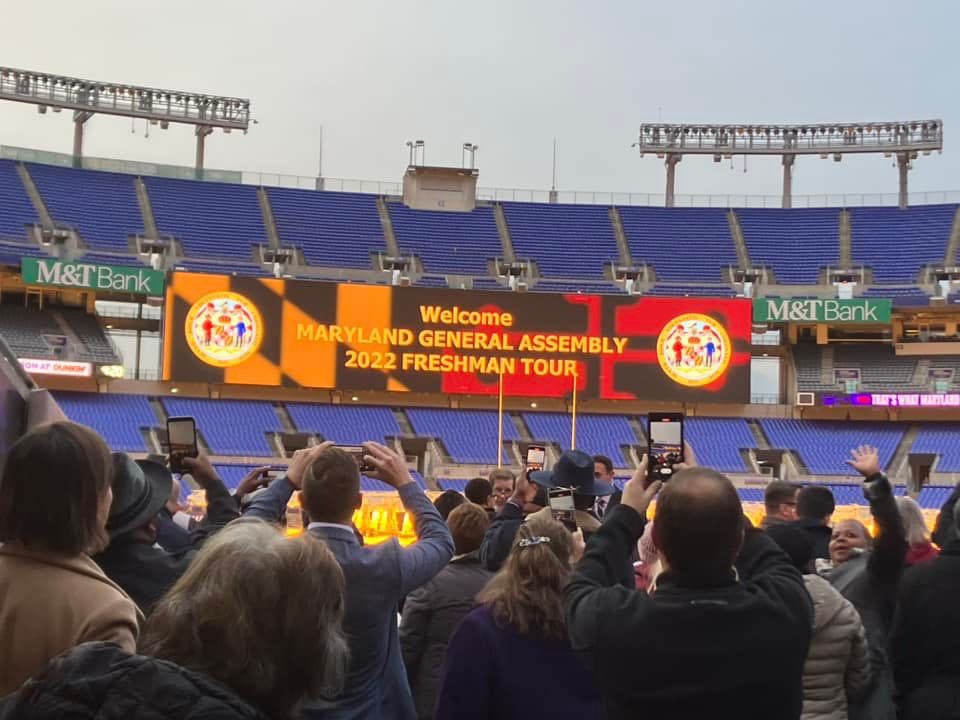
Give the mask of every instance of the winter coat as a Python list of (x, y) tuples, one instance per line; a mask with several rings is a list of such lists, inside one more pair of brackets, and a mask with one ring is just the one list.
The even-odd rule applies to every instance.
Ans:
[(601, 700), (593, 678), (571, 648), (567, 638), (546, 638), (535, 632), (521, 634), (511, 625), (498, 622), (488, 606), (481, 606), (471, 611), (463, 620), (451, 639), (442, 673), (435, 716), (437, 720), (599, 720), (602, 716)]
[(817, 575), (804, 575), (804, 581), (814, 605), (814, 619), (813, 634), (803, 672), (804, 695), (802, 720), (847, 720), (847, 694), (857, 695), (869, 684), (869, 665), (865, 631), (859, 615), (853, 605), (825, 580)]
[(891, 639), (895, 678), (902, 720), (960, 720), (960, 624), (956, 621), (960, 602), (960, 537), (947, 543), (937, 559), (910, 568), (905, 572), (899, 588), (898, 608)]
[(119, 587), (109, 580), (88, 555), (68, 557), (30, 551), (11, 544), (0, 546), (0, 697), (14, 691), (27, 679), (44, 668), (50, 659), (81, 643), (93, 641), (110, 641), (132, 652), (135, 648), (140, 616), (134, 603)]
[[(520, 507), (513, 502), (507, 502), (487, 529), (479, 549), (479, 556), (482, 563), (488, 570), (495, 572), (499, 570), (509, 554), (520, 525), (532, 516), (552, 517), (549, 507), (545, 507), (535, 512), (525, 516)], [(587, 542), (601, 526), (601, 522), (591, 512), (576, 509), (576, 522), (583, 535), (584, 541)], [(632, 555), (630, 559), (621, 569), (620, 582), (626, 587), (635, 588), (634, 572)], [(606, 517), (609, 517), (612, 510), (608, 508)]]
[[(479, 548), (479, 556), (483, 565), (492, 572), (498, 572), (509, 554), (519, 527), (529, 517), (541, 514), (550, 515), (550, 509), (545, 507), (529, 515), (525, 515), (523, 510), (513, 501), (508, 501), (496, 515), (487, 530)], [(578, 509), (575, 511), (578, 527), (582, 530), (585, 541), (600, 527), (600, 522), (592, 513)]]
[(399, 634), (404, 663), (417, 710), (417, 715), (421, 720), (432, 718), (440, 676), (450, 639), (463, 617), (476, 606), (476, 597), (494, 574), (481, 566), (478, 555), (474, 552), (454, 559), (427, 584), (409, 594), (404, 605)]
[(829, 545), (832, 534), (832, 529), (818, 520), (806, 518), (801, 518), (789, 523), (790, 526), (802, 532), (811, 544), (813, 548), (813, 558), (829, 559)]
[(829, 571), (825, 576), (840, 593), (853, 604), (859, 613), (866, 632), (870, 657), (871, 683), (861, 699), (851, 702), (848, 710), (851, 720), (894, 720), (896, 715), (893, 699), (894, 687), (889, 652), (889, 637), (897, 596), (897, 589), (904, 567), (907, 543), (901, 517), (893, 497), (891, 486), (885, 476), (879, 474), (866, 479), (864, 486), (864, 493), (879, 531), (871, 550), (851, 558)]
[(800, 573), (770, 538), (761, 530), (748, 529), (735, 569), (706, 586), (686, 587), (667, 570), (658, 577), (656, 591), (650, 595), (620, 586), (618, 568), (626, 562), (644, 528), (644, 518), (629, 506), (621, 505), (612, 511), (588, 544), (565, 593), (565, 610), (572, 647), (581, 653), (598, 684), (608, 720), (732, 718), (739, 720), (798, 720), (803, 702), (802, 674), (814, 622), (813, 607)]
[(53, 660), (41, 676), (30, 681), (18, 692), (0, 701), (0, 720), (183, 720), (268, 720), (267, 716), (244, 701), (230, 688), (210, 678), (165, 661), (140, 655), (131, 655), (110, 643), (87, 643)]
[(787, 523), (791, 522), (779, 516), (773, 515), (766, 515), (762, 518), (760, 528), (766, 530), (775, 526), (789, 524)]
[(130, 534), (112, 538), (109, 547), (93, 558), (105, 574), (128, 593), (144, 613), (149, 614), (152, 607), (186, 571), (204, 542), (228, 523), (239, 516), (235, 501), (223, 483), (219, 481), (206, 487), (207, 513), (202, 523), (191, 534), (191, 542), (188, 549), (172, 552), (155, 545), (135, 541)]

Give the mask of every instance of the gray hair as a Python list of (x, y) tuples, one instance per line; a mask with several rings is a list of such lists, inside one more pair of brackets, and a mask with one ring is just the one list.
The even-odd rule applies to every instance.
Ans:
[(290, 540), (274, 527), (260, 521), (241, 520), (233, 522), (208, 541), (179, 580), (153, 609), (141, 636), (140, 651), (210, 676), (230, 687), (251, 704), (272, 717), (288, 717), (303, 698), (332, 697), (342, 690), (348, 666), (348, 646), (342, 630), (345, 579), (335, 557), (324, 542), (308, 534)]
[(931, 537), (921, 510), (916, 501), (909, 497), (904, 496), (895, 498), (903, 522), (906, 538), (909, 545), (915, 545), (929, 542)]

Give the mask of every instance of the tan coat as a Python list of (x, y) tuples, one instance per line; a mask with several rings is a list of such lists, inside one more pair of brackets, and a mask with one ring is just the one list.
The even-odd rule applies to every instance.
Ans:
[(0, 697), (17, 689), (24, 681), (44, 668), (50, 659), (83, 642), (94, 641), (111, 642), (130, 652), (135, 651), (139, 623), (142, 617), (132, 600), (116, 585), (108, 579), (88, 555), (65, 557), (32, 552), (8, 544), (0, 547)]
[(858, 695), (869, 683), (868, 650), (864, 627), (857, 611), (827, 580), (815, 575), (804, 575), (805, 584), (815, 607), (814, 630), (804, 668), (803, 678), (804, 696), (802, 720), (848, 720), (847, 695)]

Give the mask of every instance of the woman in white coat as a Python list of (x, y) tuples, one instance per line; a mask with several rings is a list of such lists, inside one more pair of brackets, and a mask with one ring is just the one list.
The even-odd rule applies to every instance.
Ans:
[(857, 610), (826, 580), (810, 572), (813, 549), (805, 535), (791, 526), (781, 525), (769, 528), (768, 534), (787, 554), (802, 573), (815, 610), (813, 634), (803, 672), (803, 685), (804, 697), (801, 720), (847, 720), (848, 697), (855, 697), (869, 685), (869, 663), (865, 630)]

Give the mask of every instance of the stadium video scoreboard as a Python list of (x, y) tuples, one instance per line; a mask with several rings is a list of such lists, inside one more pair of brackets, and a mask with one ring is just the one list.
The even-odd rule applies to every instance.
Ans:
[(505, 396), (564, 398), (576, 388), (579, 398), (749, 403), (751, 301), (710, 298), (652, 298), (644, 296), (497, 292), (332, 283), (298, 280), (173, 273), (168, 282), (164, 315), (163, 380), (347, 390), (496, 395), (502, 382)]

